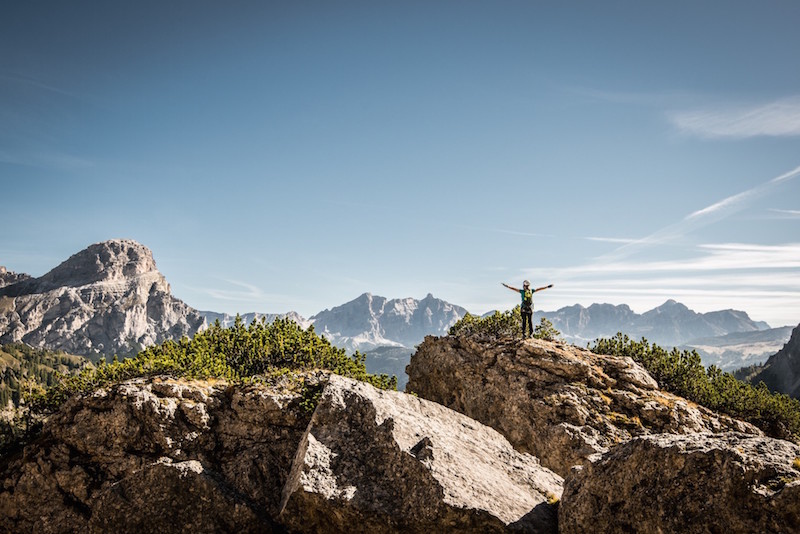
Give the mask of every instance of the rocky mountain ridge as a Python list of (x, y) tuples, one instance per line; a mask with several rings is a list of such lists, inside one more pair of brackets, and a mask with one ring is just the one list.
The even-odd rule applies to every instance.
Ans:
[(365, 293), (354, 300), (331, 309), (326, 309), (310, 318), (318, 334), (323, 335), (336, 345), (352, 350), (369, 350), (381, 346), (396, 346), (413, 347), (424, 339), (425, 335), (445, 335), (451, 326), (468, 312), (465, 309), (436, 298), (430, 293), (420, 301), (412, 298), (392, 299)]
[[(157, 270), (151, 252), (144, 246), (129, 240), (113, 240), (93, 245), (78, 253), (42, 277), (35, 278), (1, 269), (0, 274), (0, 343), (22, 341), (41, 348), (58, 349), (89, 356), (135, 353), (140, 347), (166, 339), (189, 335), (218, 319), (224, 325), (233, 324), (235, 316), (212, 312), (198, 312), (171, 295), (166, 280)], [(728, 310), (700, 314), (673, 300), (663, 305), (642, 314), (636, 314), (627, 305), (593, 304), (587, 308), (577, 305), (550, 312), (536, 312), (536, 320), (546, 315), (567, 341), (585, 346), (587, 341), (621, 331), (635, 338), (643, 336), (663, 346), (679, 345), (698, 349), (706, 365), (713, 364), (726, 370), (763, 361), (784, 342), (775, 336), (767, 341), (755, 338), (731, 344), (719, 334), (746, 333), (758, 336), (768, 325), (750, 319), (744, 311)], [(296, 313), (249, 313), (242, 316), (244, 322), (287, 316), (305, 328), (311, 324), (334, 344), (351, 350), (376, 351), (370, 358), (372, 368), (397, 373), (404, 383), (403, 370), (415, 348), (428, 335), (444, 335), (452, 324), (466, 313), (465, 309), (429, 295), (420, 300), (411, 298), (391, 299), (366, 293), (351, 301), (321, 312), (307, 319)]]
[(726, 372), (732, 372), (745, 367), (763, 364), (773, 355), (777, 353), (790, 339), (793, 327), (787, 326), (756, 331), (734, 332), (726, 335), (695, 339), (678, 347), (682, 349), (695, 350), (700, 355), (702, 363), (707, 367), (713, 365)]
[(780, 351), (769, 358), (761, 371), (751, 379), (752, 384), (762, 381), (773, 391), (784, 393), (800, 400), (800, 324), (793, 329), (789, 340)]
[(6, 267), (0, 265), (0, 288), (20, 282), (30, 278), (30, 276), (26, 274), (22, 273), (16, 273), (12, 271), (8, 271)]
[(203, 319), (195, 310), (171, 295), (169, 284), (157, 269), (150, 250), (132, 240), (112, 240), (92, 245), (74, 255), (38, 279), (28, 277), (0, 288), (0, 343), (24, 342), (30, 345), (86, 356), (102, 354), (132, 354), (145, 346), (195, 333), (203, 325)]
[(535, 319), (546, 317), (564, 336), (567, 341), (584, 346), (588, 342), (601, 337), (611, 337), (619, 331), (637, 339), (643, 337), (662, 346), (677, 346), (689, 343), (696, 339), (720, 336), (736, 332), (750, 332), (768, 329), (769, 325), (762, 321), (752, 321), (746, 312), (731, 309), (702, 313), (695, 312), (683, 304), (671, 299), (651, 310), (638, 314), (627, 305), (593, 304), (587, 308), (580, 305), (565, 307), (553, 312), (535, 312)]
[[(267, 313), (251, 312), (238, 315), (243, 324), (247, 325), (255, 321), (259, 321), (263, 320), (270, 323), (277, 319), (290, 319), (302, 327), (307, 328), (313, 323), (294, 311), (285, 313)], [(233, 315), (226, 313), (221, 313), (209, 311), (198, 311), (207, 325), (213, 324), (218, 320), (223, 328), (228, 328), (234, 325), (236, 320), (237, 315)]]

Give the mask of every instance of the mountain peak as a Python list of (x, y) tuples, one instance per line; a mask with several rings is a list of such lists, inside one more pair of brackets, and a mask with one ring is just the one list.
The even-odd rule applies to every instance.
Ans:
[(135, 241), (126, 239), (114, 239), (90, 245), (85, 249), (75, 254), (40, 278), (40, 282), (48, 287), (60, 287), (67, 286), (78, 287), (102, 281), (120, 280), (158, 271), (151, 250), (145, 246)]
[[(169, 285), (157, 268), (150, 249), (133, 240), (115, 239), (94, 244), (75, 254), (43, 276), (0, 285), (0, 296), (13, 297), (0, 313), (0, 325), (10, 325), (0, 335), (1, 342), (20, 341), (36, 346), (65, 350), (76, 354), (115, 353), (122, 354), (168, 339), (193, 334), (202, 325), (203, 319), (196, 311), (171, 295)], [(8, 272), (0, 278), (8, 279)]]

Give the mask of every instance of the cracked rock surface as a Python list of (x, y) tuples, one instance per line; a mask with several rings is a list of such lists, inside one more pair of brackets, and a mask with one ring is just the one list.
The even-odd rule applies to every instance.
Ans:
[(556, 532), (557, 508), (548, 502), (560, 498), (564, 479), (541, 466), (535, 457), (516, 451), (498, 432), (440, 405), (401, 393), (381, 391), (361, 382), (314, 372), (304, 378), (309, 386), (323, 385), (322, 398), (313, 415), (303, 407), (304, 394), (266, 385), (232, 385), (222, 381), (181, 380), (164, 377), (133, 379), (70, 400), (46, 422), (41, 434), (22, 451), (0, 459), (0, 531), (19, 532), (296, 532), (422, 532), (489, 531)]
[(67, 402), (46, 424), (40, 437), (25, 448), (22, 454), (0, 460), (0, 530), (15, 532), (139, 532), (144, 524), (158, 532), (271, 532), (277, 525), (270, 517), (277, 513), (281, 491), (310, 415), (300, 408), (300, 397), (253, 386), (233, 387), (222, 381), (182, 381), (166, 378), (135, 379)]
[(307, 532), (502, 532), (506, 531), (557, 532), (556, 509), (547, 499), (561, 496), (562, 478), (541, 466), (535, 457), (515, 451), (499, 433), (475, 421), (435, 403), (397, 392), (378, 390), (366, 384), (333, 375), (312, 418), (297, 455), (284, 495), (284, 507), (281, 518), (292, 530)]
[(682, 434), (735, 431), (762, 436), (761, 431), (747, 423), (713, 412), (677, 396), (659, 390), (657, 384), (644, 368), (629, 358), (599, 355), (575, 346), (532, 339), (527, 340), (448, 336), (442, 338), (428, 337), (413, 356), (407, 370), (409, 377), (408, 390), (462, 413), (499, 431), (519, 450), (537, 456), (543, 465), (565, 477), (573, 465), (584, 465), (617, 445), (637, 436), (659, 433)]
[(677, 435), (663, 434), (636, 438), (614, 449), (597, 461), (576, 469), (567, 479), (559, 513), (560, 533), (583, 533), (590, 524), (595, 532), (621, 532), (662, 533), (666, 532), (775, 533), (800, 532), (800, 464), (800, 447), (787, 441), (735, 433), (714, 435), (704, 434)]

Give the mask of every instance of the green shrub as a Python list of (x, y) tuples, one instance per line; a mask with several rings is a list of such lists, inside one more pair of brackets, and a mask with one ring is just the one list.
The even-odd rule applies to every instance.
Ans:
[[(509, 337), (522, 338), (522, 322), (520, 305), (513, 309), (502, 312), (495, 311), (493, 314), (483, 317), (472, 315), (468, 313), (450, 328), (449, 335), (458, 336), (467, 336), (474, 335), (498, 338), (499, 337)], [(555, 341), (560, 339), (561, 334), (546, 317), (542, 317), (539, 324), (534, 327), (533, 337), (550, 341)]]
[[(135, 357), (109, 363), (102, 360), (93, 368), (87, 368), (74, 376), (61, 375), (57, 383), (48, 388), (26, 388), (24, 398), (27, 424), (15, 426), (17, 434), (30, 434), (35, 424), (73, 395), (91, 392), (99, 388), (131, 378), (161, 375), (190, 378), (219, 378), (234, 382), (268, 381), (305, 371), (324, 370), (366, 382), (383, 389), (396, 389), (397, 379), (383, 374), (378, 376), (367, 373), (363, 355), (357, 352), (349, 357), (343, 349), (332, 346), (327, 340), (316, 335), (312, 326), (305, 330), (289, 319), (278, 319), (268, 325), (263, 319), (246, 327), (239, 317), (231, 328), (222, 328), (218, 322), (191, 338), (165, 342), (142, 351)], [(303, 390), (303, 406), (310, 409), (315, 405), (320, 393), (312, 387), (307, 391)], [(10, 439), (6, 431), (0, 438)]]
[(668, 351), (643, 339), (637, 343), (621, 333), (612, 338), (596, 340), (593, 346), (588, 347), (595, 353), (630, 357), (644, 366), (657, 382), (661, 388), (715, 411), (752, 423), (770, 436), (800, 442), (800, 402), (783, 394), (770, 392), (763, 382), (753, 386), (736, 379), (732, 374), (725, 373), (713, 365), (706, 369), (702, 364), (699, 354), (695, 351), (673, 349)]

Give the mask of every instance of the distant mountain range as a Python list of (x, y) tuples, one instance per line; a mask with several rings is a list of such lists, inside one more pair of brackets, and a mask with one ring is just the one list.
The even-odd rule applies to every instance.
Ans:
[(714, 365), (727, 372), (732, 372), (739, 368), (762, 364), (771, 356), (781, 349), (790, 338), (792, 331), (792, 326), (787, 326), (757, 331), (738, 332), (716, 337), (696, 339), (684, 344), (679, 348), (695, 350), (700, 354), (702, 362), (705, 366)]
[(391, 346), (412, 348), (423, 340), (426, 335), (446, 335), (450, 327), (468, 312), (464, 308), (448, 303), (429, 294), (422, 300), (407, 298), (390, 300), (380, 296), (365, 293), (355, 299), (342, 305), (322, 311), (311, 318), (317, 333), (323, 335), (333, 343), (351, 350), (368, 350), (383, 346)]
[(209, 311), (200, 311), (199, 313), (204, 319), (207, 325), (213, 324), (218, 320), (223, 328), (228, 328), (234, 325), (237, 315), (239, 316), (244, 325), (248, 325), (254, 321), (258, 321), (265, 320), (268, 324), (279, 318), (287, 318), (291, 319), (303, 328), (307, 328), (312, 322), (305, 318), (295, 312), (290, 312), (281, 314), (271, 313), (262, 313), (252, 312), (234, 315)]
[(754, 332), (768, 329), (769, 325), (764, 322), (751, 320), (745, 311), (725, 310), (706, 313), (696, 313), (684, 305), (673, 300), (668, 300), (664, 304), (642, 314), (635, 313), (626, 305), (593, 304), (587, 308), (580, 305), (565, 307), (553, 312), (535, 312), (535, 319), (544, 316), (562, 333), (566, 340), (575, 344), (583, 345), (597, 338), (612, 336), (618, 332), (623, 332), (634, 338), (644, 337), (651, 341), (663, 346), (678, 346), (699, 338), (707, 338), (721, 336), (736, 332)]
[[(171, 295), (169, 285), (157, 268), (150, 250), (133, 240), (113, 240), (95, 244), (76, 254), (43, 276), (35, 278), (0, 267), (0, 343), (23, 342), (36, 347), (62, 350), (75, 354), (90, 356), (134, 353), (141, 347), (194, 333), (217, 320), (224, 326), (232, 325), (236, 316), (210, 311), (197, 311)], [(622, 332), (634, 338), (644, 337), (660, 345), (697, 348), (707, 364), (713, 363), (726, 370), (764, 361), (788, 339), (789, 328), (770, 329), (766, 323), (751, 320), (745, 312), (732, 309), (699, 314), (672, 299), (643, 314), (634, 313), (627, 305), (594, 304), (588, 307), (574, 305), (551, 312), (536, 311), (535, 321), (546, 316), (569, 342), (583, 346), (594, 339)], [(445, 336), (449, 329), (468, 310), (429, 295), (420, 300), (411, 298), (395, 299), (365, 293), (352, 301), (320, 312), (307, 319), (296, 313), (247, 313), (242, 315), (243, 322), (287, 316), (304, 327), (313, 324), (316, 331), (338, 346), (367, 353), (372, 369), (384, 369), (400, 376), (414, 348), (427, 335)]]

